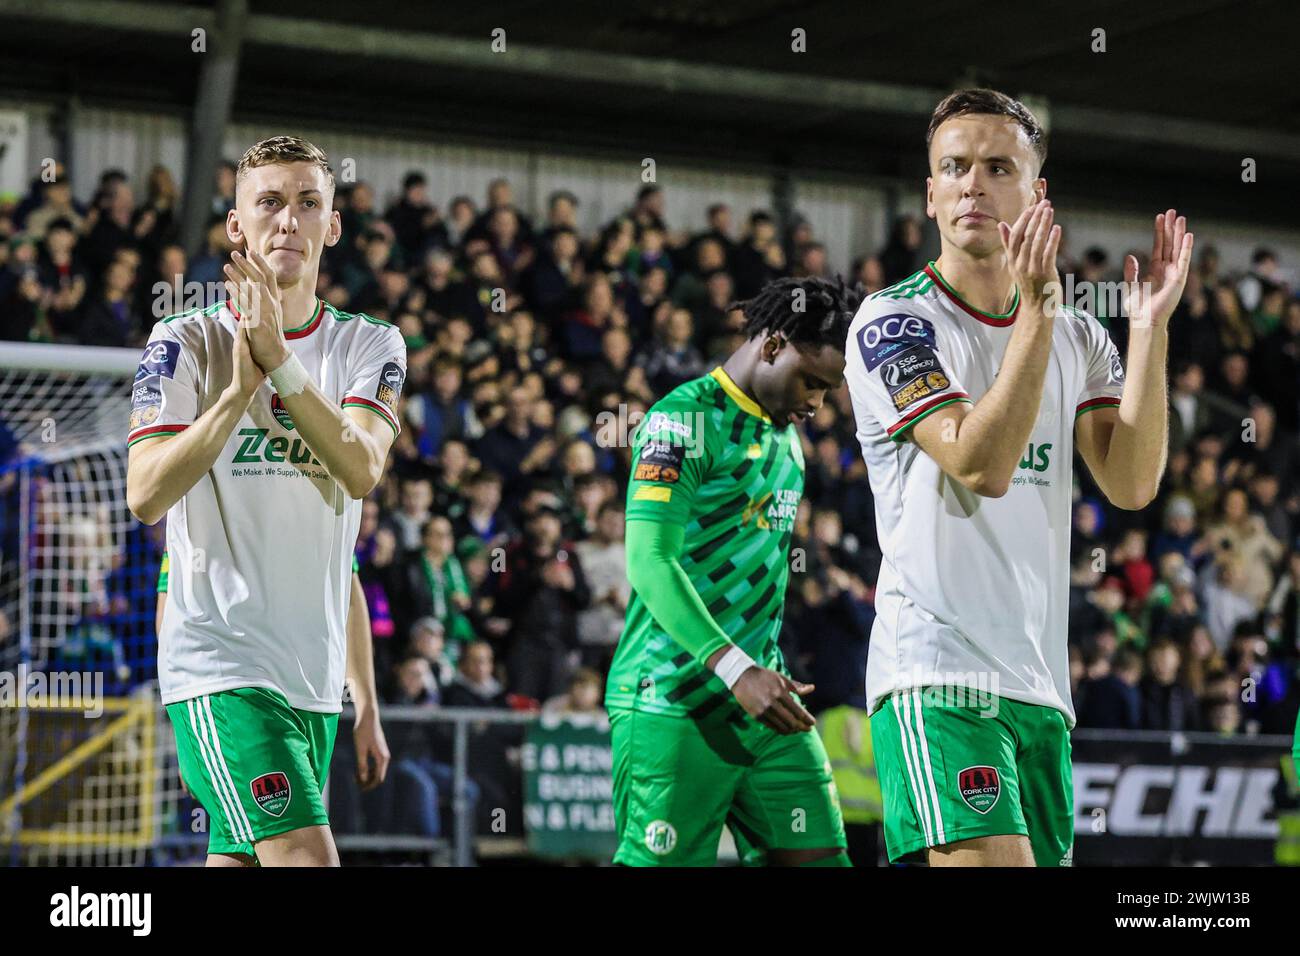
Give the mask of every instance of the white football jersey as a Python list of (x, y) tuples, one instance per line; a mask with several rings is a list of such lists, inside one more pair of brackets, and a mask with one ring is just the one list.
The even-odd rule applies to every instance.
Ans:
[(988, 315), (968, 306), (930, 265), (910, 278), (866, 299), (851, 325), (845, 363), (859, 439), (874, 496), (878, 535), (883, 554), (867, 668), (868, 709), (874, 711), (895, 690), (948, 684), (1059, 709), (1073, 726), (1067, 647), (1074, 424), (1077, 416), (1097, 407), (1118, 405), (1125, 373), (1117, 350), (1098, 321), (1072, 308), (1058, 312), (1039, 414), (1007, 495), (999, 498), (980, 497), (943, 473), (938, 464), (907, 438), (911, 427), (932, 412), (953, 402), (976, 402), (993, 386), (1019, 307), (1019, 296), (1006, 316)]
[[(306, 446), (269, 379), (263, 383), (211, 469), (168, 512), (169, 591), (159, 638), (158, 671), (164, 705), (223, 690), (260, 686), (280, 691), (294, 708), (333, 714), (341, 710), (346, 658), (346, 619), (351, 590), (352, 556), (360, 524), (361, 501), (349, 498)], [(128, 445), (160, 433), (180, 433), (213, 405), (231, 381), (233, 338), (237, 317), (222, 303), (156, 322), (135, 378)], [(284, 333), (288, 344), (326, 398), (343, 406), (369, 408), (398, 432), (398, 398), (406, 373), (406, 345), (396, 326), (366, 316), (343, 313), (319, 301), (310, 321)]]

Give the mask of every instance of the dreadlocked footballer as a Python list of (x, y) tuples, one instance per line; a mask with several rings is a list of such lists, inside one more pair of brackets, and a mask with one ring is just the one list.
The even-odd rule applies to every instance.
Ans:
[(634, 589), (608, 681), (607, 697), (613, 740), (613, 798), (619, 846), (614, 862), (629, 865), (713, 865), (723, 825), (729, 826), (745, 864), (848, 866), (840, 810), (824, 748), (797, 696), (813, 689), (790, 680), (779, 645), (789, 567), (789, 545), (805, 478), (799, 424), (844, 380), (846, 338), (862, 294), (839, 281), (807, 278), (774, 281), (752, 299), (732, 306), (743, 310), (745, 342), (718, 369), (678, 387), (653, 406), (635, 437), (627, 503), (627, 574)]

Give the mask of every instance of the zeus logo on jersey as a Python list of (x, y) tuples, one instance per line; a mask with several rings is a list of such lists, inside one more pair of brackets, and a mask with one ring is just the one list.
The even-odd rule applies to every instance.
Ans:
[(376, 400), (388, 407), (395, 412), (399, 395), (405, 378), (405, 373), (401, 366), (394, 362), (387, 362), (381, 371), (376, 392)]
[(859, 347), (868, 371), (873, 371), (883, 362), (913, 345), (923, 345), (933, 349), (938, 348), (934, 327), (930, 321), (919, 317), (905, 314), (891, 314), (869, 322), (857, 334)]
[(155, 375), (173, 379), (180, 348), (179, 342), (164, 340), (148, 344), (145, 349), (135, 376), (136, 381)]

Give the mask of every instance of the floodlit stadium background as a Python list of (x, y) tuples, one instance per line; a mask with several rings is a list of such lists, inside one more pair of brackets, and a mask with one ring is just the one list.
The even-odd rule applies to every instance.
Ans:
[[(402, 436), (366, 509), (358, 547), (394, 764), (381, 792), (356, 793), (349, 736), (340, 733), (328, 799), (344, 862), (604, 861), (611, 852), (607, 739), (599, 699), (626, 592), (618, 511), (627, 471), (626, 421), (678, 383), (706, 371), (735, 345), (732, 303), (775, 275), (842, 272), (875, 290), (911, 274), (939, 251), (924, 210), (924, 129), (934, 103), (954, 86), (990, 85), (1023, 98), (1051, 128), (1047, 180), (1066, 236), (1059, 269), (1078, 286), (1116, 278), (1125, 253), (1149, 250), (1151, 216), (1175, 205), (1197, 233), (1196, 269), (1172, 326), (1170, 470), (1159, 499), (1142, 513), (1118, 512), (1078, 473), (1070, 640), (1080, 724), (1074, 739), (1078, 863), (1300, 862), (1300, 793), (1281, 762), (1300, 708), (1300, 300), (1300, 234), (1282, 188), (1300, 172), (1300, 110), (1275, 74), (1287, 30), (1283, 3), (1099, 4), (1047, 27), (1027, 1), (980, 13), (953, 1), (864, 12), (857, 4), (670, 0), (648, 5), (503, 3), (434, 15), (428, 5), (318, 2), (0, 2), (0, 680), (0, 859), (5, 863), (175, 864), (203, 858), (204, 816), (180, 789), (170, 729), (156, 703), (154, 610), (164, 528), (139, 526), (124, 507), (125, 437), (130, 376), (155, 318), (204, 303), (229, 251), (219, 224), (230, 201), (229, 163), (261, 137), (292, 132), (324, 147), (338, 176), (345, 240), (325, 257), (319, 294), (341, 308), (393, 320), (407, 337), (410, 365)], [(878, 555), (870, 497), (845, 393), (806, 426), (807, 484), (786, 617), (790, 667), (817, 685), (815, 711), (859, 704)], [(525, 513), (550, 503), (565, 515), (565, 547), (589, 585), (586, 609), (519, 593), (506, 571)], [(420, 571), (429, 517), (447, 518), (454, 538), (443, 594)], [(457, 670), (471, 638), (491, 644), (499, 688)], [(14, 702), (19, 677), (66, 693)], [(514, 441), (501, 421), (529, 430)]]

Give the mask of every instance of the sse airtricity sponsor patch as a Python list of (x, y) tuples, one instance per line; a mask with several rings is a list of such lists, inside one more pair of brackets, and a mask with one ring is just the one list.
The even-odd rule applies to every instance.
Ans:
[(863, 326), (857, 333), (857, 340), (868, 371), (873, 371), (883, 362), (895, 356), (910, 346), (924, 345), (932, 349), (938, 348), (934, 326), (929, 320), (906, 314), (891, 314), (874, 320)]

